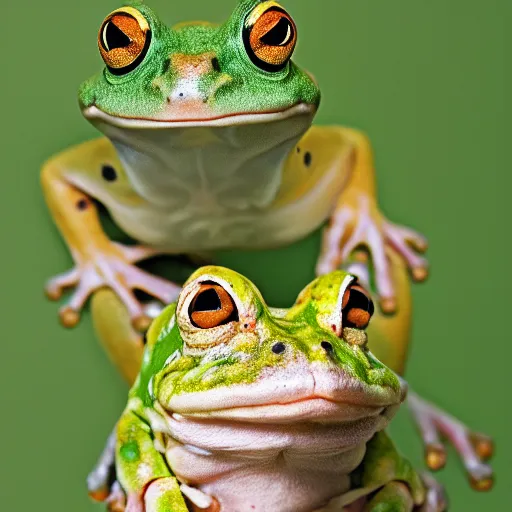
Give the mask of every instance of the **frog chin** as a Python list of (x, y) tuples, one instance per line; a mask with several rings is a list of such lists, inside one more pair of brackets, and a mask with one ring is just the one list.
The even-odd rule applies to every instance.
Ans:
[(299, 103), (281, 110), (254, 112), (239, 112), (220, 115), (203, 105), (192, 108), (171, 108), (165, 109), (150, 117), (130, 117), (114, 115), (105, 111), (94, 105), (84, 108), (83, 115), (93, 123), (106, 123), (121, 128), (143, 128), (152, 129), (198, 127), (223, 127), (274, 122), (287, 119), (291, 117), (303, 115), (314, 116), (317, 107), (313, 104)]

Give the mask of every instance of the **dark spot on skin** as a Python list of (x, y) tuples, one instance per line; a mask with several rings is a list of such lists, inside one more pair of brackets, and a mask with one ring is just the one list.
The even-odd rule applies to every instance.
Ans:
[(247, 329), (249, 328), (249, 324), (245, 323), (247, 324), (244, 324), (244, 328)]
[(213, 70), (217, 72), (221, 72), (220, 63), (217, 57), (214, 57), (211, 62)]
[(170, 68), (171, 64), (171, 59), (169, 58), (165, 60), (163, 67), (162, 74), (164, 74), (168, 72)]
[(182, 97), (184, 96), (184, 93), (180, 93), (179, 96)]
[(279, 342), (275, 344), (274, 344), (272, 348), (272, 351), (276, 354), (281, 354), (285, 351), (286, 347), (283, 342)]
[(103, 179), (109, 182), (114, 182), (117, 178), (117, 173), (115, 169), (110, 165), (103, 165), (102, 168), (102, 175)]
[(307, 167), (311, 167), (310, 166), (312, 162), (312, 155), (310, 152), (306, 152), (304, 156), (304, 163)]
[(331, 325), (331, 327), (334, 333), (335, 332), (337, 331), (337, 329), (336, 325), (332, 324), (334, 325)]
[(301, 148), (299, 147), (297, 147), (297, 153), (300, 153), (301, 152)]
[(77, 202), (76, 206), (78, 210), (83, 211), (87, 209), (89, 205), (89, 203), (87, 199), (81, 199)]
[(327, 341), (323, 341), (321, 342), (321, 346), (326, 352), (330, 353), (333, 352), (333, 347), (331, 343)]

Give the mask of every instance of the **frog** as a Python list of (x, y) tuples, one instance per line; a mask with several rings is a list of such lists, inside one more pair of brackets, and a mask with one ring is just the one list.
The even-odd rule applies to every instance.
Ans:
[(379, 326), (369, 329), (375, 309), (372, 299), (356, 277), (340, 270), (319, 277), (302, 291), (291, 309), (269, 308), (257, 287), (248, 279), (234, 271), (212, 265), (197, 270), (186, 283), (177, 301), (163, 310), (150, 327), (142, 366), (117, 426), (117, 440), (115, 446), (118, 493), (109, 506), (118, 510), (157, 512), (217, 511), (334, 512), (348, 511), (443, 512), (448, 504), (442, 488), (421, 476), (396, 448), (385, 429), (405, 399), (408, 384), (373, 355), (367, 344), (372, 335), (379, 335)]
[[(298, 27), (284, 6), (273, 0), (240, 0), (226, 23), (193, 22), (167, 26), (150, 6), (134, 0), (108, 14), (101, 24), (97, 41), (104, 68), (81, 85), (78, 96), (81, 113), (103, 136), (65, 150), (46, 162), (40, 175), (48, 208), (76, 263), (72, 269), (49, 280), (44, 288), (50, 300), (60, 300), (66, 290), (74, 290), (58, 313), (64, 327), (76, 327), (89, 297), (96, 331), (109, 356), (131, 386), (138, 374), (144, 350), (143, 336), (153, 317), (151, 310), (134, 292), (142, 291), (162, 304), (174, 303), (182, 286), (139, 268), (139, 262), (161, 255), (185, 255), (201, 261), (220, 248), (252, 250), (288, 246), (326, 225), (315, 271), (320, 276), (339, 268), (354, 272), (371, 291), (381, 312), (389, 316), (387, 335), (374, 342), (373, 352), (394, 371), (404, 374), (410, 338), (411, 316), (410, 280), (423, 282), (428, 276), (427, 241), (419, 232), (387, 220), (378, 204), (373, 151), (369, 138), (359, 130), (342, 126), (319, 126), (313, 123), (320, 104), (320, 87), (312, 74), (298, 66), (293, 58), (298, 39)], [(447, 462), (443, 437), (457, 447), (474, 488), (489, 489), (492, 471), (485, 463), (493, 453), (491, 438), (475, 432), (412, 392), (407, 400), (424, 441), (427, 466), (439, 470)], [(115, 224), (135, 242), (127, 245), (109, 238), (100, 222), (98, 203), (105, 208)], [(400, 322), (392, 320), (398, 311)]]

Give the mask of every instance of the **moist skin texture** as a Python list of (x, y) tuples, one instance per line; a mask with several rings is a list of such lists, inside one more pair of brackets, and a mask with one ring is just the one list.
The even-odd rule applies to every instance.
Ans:
[[(343, 337), (343, 319), (352, 308), (352, 299), (342, 308), (343, 299), (354, 294), (355, 278), (341, 271), (319, 278), (301, 293), (295, 305), (288, 310), (274, 310), (268, 307), (252, 283), (234, 272), (218, 267), (204, 267), (190, 278), (177, 303), (163, 312), (150, 329), (143, 368), (131, 392), (128, 406), (119, 424), (117, 466), (121, 484), (129, 494), (143, 491), (145, 481), (166, 472), (175, 476), (180, 484), (190, 487), (217, 501), (223, 511), (232, 512), (245, 510), (291, 512), (319, 510), (334, 499), (350, 501), (354, 487), (351, 475), (359, 468), (367, 453), (367, 443), (384, 429), (405, 397), (405, 385), (393, 372), (376, 360), (365, 345), (348, 343)], [(229, 321), (207, 329), (196, 326), (191, 317), (204, 289), (213, 285), (224, 290), (232, 300)], [(142, 440), (148, 428), (153, 433), (154, 441), (148, 444)], [(130, 456), (122, 455), (128, 445)], [(136, 446), (137, 458), (132, 456)]]

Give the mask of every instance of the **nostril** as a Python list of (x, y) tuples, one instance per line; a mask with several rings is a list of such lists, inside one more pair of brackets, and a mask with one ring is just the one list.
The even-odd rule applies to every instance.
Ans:
[(326, 341), (322, 341), (321, 343), (321, 347), (327, 352), (329, 353), (333, 352), (333, 346), (330, 342)]
[(272, 351), (276, 354), (281, 354), (285, 351), (286, 347), (283, 342), (278, 342), (272, 346)]
[(219, 72), (221, 71), (220, 64), (220, 63), (217, 57), (213, 57), (211, 61), (212, 67), (214, 71)]

